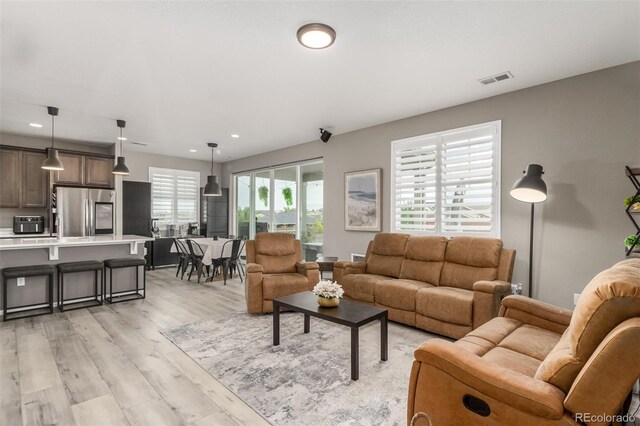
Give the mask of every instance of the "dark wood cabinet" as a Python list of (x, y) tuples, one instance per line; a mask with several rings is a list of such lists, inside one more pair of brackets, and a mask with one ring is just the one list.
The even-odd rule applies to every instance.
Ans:
[(56, 184), (75, 185), (84, 185), (84, 172), (85, 174), (84, 163), (85, 158), (84, 155), (59, 152), (59, 157), (64, 167), (64, 170), (54, 172), (54, 181)]
[(147, 236), (151, 236), (151, 183), (147, 182), (127, 181), (123, 181), (122, 186), (122, 202), (126, 209), (123, 209), (123, 234), (127, 234)]
[(15, 208), (20, 207), (21, 197), (22, 178), (21, 169), (21, 152), (16, 150), (4, 149), (0, 149), (0, 207), (11, 207)]
[(84, 175), (84, 184), (88, 186), (101, 186), (111, 188), (114, 186), (114, 176), (112, 171), (114, 166), (113, 161), (111, 158), (89, 156), (85, 156), (84, 163), (85, 168)]
[(21, 207), (30, 208), (46, 208), (48, 205), (48, 200), (49, 172), (41, 168), (41, 166), (46, 157), (45, 153), (38, 152), (22, 151), (22, 198)]
[(204, 197), (203, 195), (201, 202), (206, 202), (207, 206), (206, 210), (207, 216), (207, 237), (215, 237), (213, 236), (223, 237), (229, 234), (229, 188), (222, 188), (222, 195), (214, 197)]

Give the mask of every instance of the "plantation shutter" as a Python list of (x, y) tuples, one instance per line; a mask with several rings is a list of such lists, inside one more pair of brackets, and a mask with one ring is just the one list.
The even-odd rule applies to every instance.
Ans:
[(442, 233), (471, 233), (489, 236), (494, 235), (494, 223), (495, 214), (494, 210), (496, 185), (494, 148), (495, 138), (494, 126), (486, 126), (456, 133), (443, 135), (441, 149), (441, 229)]
[(149, 167), (150, 180), (152, 184), (152, 217), (158, 219), (160, 223), (167, 224), (174, 224), (178, 225), (198, 221), (199, 197), (199, 188), (200, 176), (199, 172), (157, 168)]
[(392, 145), (392, 231), (416, 234), (499, 236), (499, 167), (500, 121), (396, 141)]

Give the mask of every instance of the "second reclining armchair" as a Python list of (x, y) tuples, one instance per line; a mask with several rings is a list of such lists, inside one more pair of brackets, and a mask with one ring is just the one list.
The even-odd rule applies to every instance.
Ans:
[(245, 293), (248, 313), (263, 313), (272, 312), (272, 299), (304, 291), (310, 291), (319, 281), (319, 265), (314, 262), (302, 262), (301, 253), (301, 243), (290, 234), (278, 233), (258, 233), (254, 240), (248, 240), (246, 246), (247, 268), (247, 276), (245, 284)]

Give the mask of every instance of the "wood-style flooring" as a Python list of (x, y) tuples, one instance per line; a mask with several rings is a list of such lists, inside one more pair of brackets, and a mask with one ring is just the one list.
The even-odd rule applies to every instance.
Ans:
[(244, 287), (238, 279), (228, 280), (226, 287), (221, 281), (199, 284), (176, 279), (174, 268), (147, 272), (147, 299), (6, 322), (0, 324), (0, 424), (9, 426), (30, 425), (195, 425), (268, 425), (265, 420), (205, 371), (161, 334), (160, 330), (231, 312), (245, 310)]
[[(26, 425), (80, 425), (84, 426), (145, 425), (155, 426), (168, 425), (268, 425), (266, 421), (204, 370), (162, 335), (159, 331), (222, 314), (245, 310), (244, 285), (237, 279), (229, 280), (225, 287), (221, 281), (198, 284), (177, 279), (173, 268), (147, 272), (147, 299), (0, 323), (0, 425), (15, 426)], [(631, 411), (639, 406), (635, 395)]]

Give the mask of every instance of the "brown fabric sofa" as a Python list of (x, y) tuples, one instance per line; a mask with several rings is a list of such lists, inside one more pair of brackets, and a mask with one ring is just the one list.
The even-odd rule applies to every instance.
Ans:
[[(534, 425), (584, 424), (609, 424), (609, 421), (596, 422), (580, 417), (582, 412), (596, 416), (617, 414), (640, 374), (640, 259), (629, 259), (621, 262), (597, 275), (584, 290), (573, 312), (520, 296), (508, 296), (503, 301), (498, 316), (454, 343), (433, 338), (417, 348), (409, 385), (408, 420), (418, 411), (430, 415), (434, 425), (470, 424), (477, 425), (511, 424)], [(466, 407), (474, 397), (477, 406), (484, 405), (484, 416)]]
[(503, 248), (500, 239), (464, 237), (447, 238), (430, 236), (411, 236), (399, 233), (378, 233), (369, 245), (364, 262), (336, 262), (334, 266), (334, 279), (343, 286), (346, 298), (386, 307), (392, 320), (458, 339), (497, 315), (502, 298), (511, 292), (510, 282), (516, 251)]
[(316, 262), (301, 262), (301, 245), (299, 240), (295, 240), (294, 235), (281, 233), (258, 233), (254, 240), (247, 241), (246, 246), (247, 268), (247, 278), (245, 282), (245, 294), (248, 313), (261, 313), (272, 312), (272, 299), (279, 297), (310, 290), (319, 282), (319, 267)]

